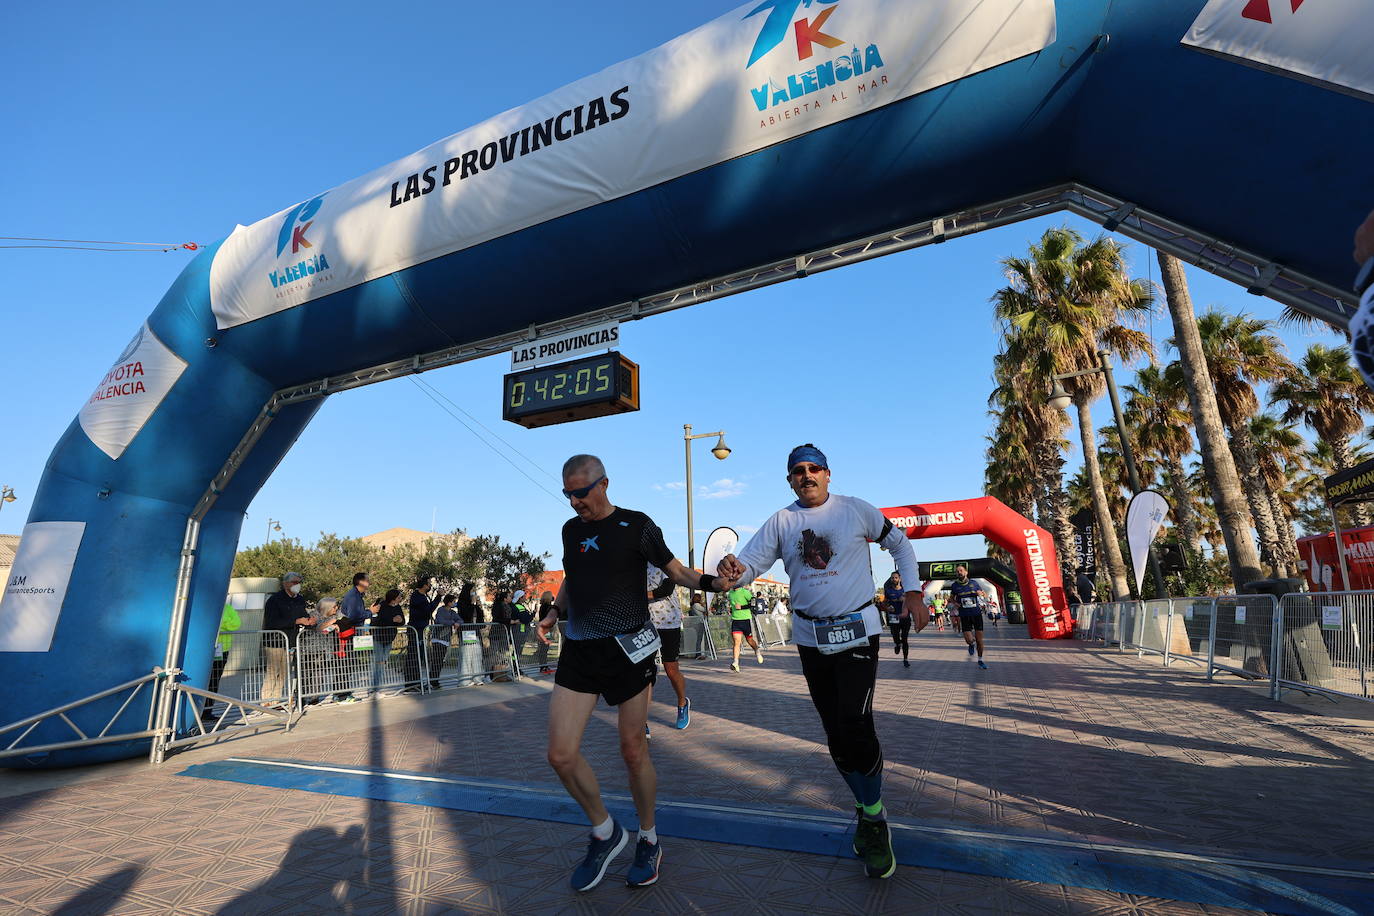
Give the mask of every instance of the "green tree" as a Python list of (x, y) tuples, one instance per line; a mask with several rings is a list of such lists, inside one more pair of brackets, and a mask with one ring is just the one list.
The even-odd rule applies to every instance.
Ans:
[(1248, 424), (1261, 408), (1253, 384), (1280, 380), (1293, 372), (1279, 338), (1270, 332), (1273, 323), (1244, 314), (1228, 314), (1212, 309), (1198, 319), (1197, 326), (1203, 352), (1214, 387), (1220, 417), (1230, 436), (1230, 445), (1241, 480), (1242, 487), (1259, 540), (1261, 560), (1280, 576), (1288, 575), (1278, 528), (1266, 497), (1260, 473), (1258, 455)]
[(1133, 431), (1139, 446), (1137, 453), (1142, 458), (1155, 458), (1163, 467), (1163, 482), (1172, 499), (1172, 519), (1190, 554), (1199, 554), (1201, 537), (1187, 486), (1184, 458), (1194, 449), (1191, 432), (1192, 418), (1187, 408), (1187, 396), (1180, 367), (1170, 371), (1152, 363), (1138, 370), (1133, 384), (1125, 386), (1127, 402), (1124, 412), (1126, 425)]
[(1206, 476), (1208, 498), (1203, 504), (1215, 511), (1220, 535), (1223, 539), (1234, 589), (1262, 576), (1257, 552), (1249, 530), (1250, 521), (1235, 461), (1226, 441), (1215, 392), (1200, 338), (1196, 316), (1182, 265), (1174, 256), (1160, 250), (1157, 254), (1161, 270), (1161, 279), (1174, 329), (1173, 344), (1179, 351), (1179, 363), (1197, 436), (1203, 472)]
[(457, 567), (463, 578), (471, 581), (482, 580), (488, 588), (511, 593), (531, 580), (540, 578), (545, 572), (545, 561), (550, 554), (533, 554), (522, 544), (506, 543), (497, 535), (481, 535), (471, 539), (457, 550)]
[(1250, 419), (1249, 431), (1256, 447), (1257, 464), (1261, 483), (1280, 535), (1280, 542), (1285, 562), (1291, 572), (1295, 574), (1298, 570), (1298, 559), (1292, 520), (1296, 515), (1296, 495), (1292, 483), (1303, 471), (1306, 442), (1297, 431), (1274, 415), (1263, 412)]
[[(1002, 259), (1009, 285), (993, 294), (996, 315), (1007, 327), (1007, 354), (1027, 378), (1029, 389), (1048, 393), (1054, 375), (1093, 369), (1099, 364), (1099, 350), (1126, 360), (1154, 352), (1149, 337), (1137, 328), (1142, 315), (1149, 314), (1154, 296), (1147, 283), (1130, 278), (1119, 243), (1104, 235), (1086, 243), (1080, 234), (1068, 228), (1051, 228), (1030, 249), (1028, 256)], [(1105, 391), (1105, 378), (1098, 372), (1063, 380), (1076, 408), (1088, 486), (1100, 530), (1113, 532), (1090, 407)], [(1114, 598), (1129, 598), (1125, 564), (1115, 537), (1101, 538)]]
[[(1282, 419), (1286, 422), (1300, 420), (1316, 433), (1319, 441), (1329, 443), (1336, 471), (1355, 466), (1350, 441), (1364, 426), (1364, 413), (1374, 409), (1374, 392), (1367, 387), (1351, 363), (1349, 349), (1344, 346), (1328, 347), (1315, 343), (1306, 351), (1297, 367), (1270, 388), (1270, 403), (1283, 406)], [(1370, 523), (1367, 507), (1359, 507), (1354, 514), (1362, 525)]]
[(1078, 557), (1064, 491), (1063, 475), (1064, 453), (1068, 443), (1061, 436), (1068, 422), (1063, 413), (1048, 407), (1042, 390), (1036, 388), (1036, 381), (1023, 371), (1021, 366), (1004, 352), (994, 358), (994, 389), (989, 398), (990, 405), (1003, 417), (1013, 416), (1008, 431), (1018, 433), (1029, 446), (1031, 459), (1030, 472), (1036, 505), (1037, 523), (1052, 533), (1061, 565), (1076, 569)]

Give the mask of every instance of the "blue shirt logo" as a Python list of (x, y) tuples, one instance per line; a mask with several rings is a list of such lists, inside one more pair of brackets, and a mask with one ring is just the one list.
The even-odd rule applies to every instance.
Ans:
[(595, 550), (599, 551), (599, 546), (597, 543), (598, 536), (592, 536), (581, 541), (581, 552), (585, 554), (590, 550)]

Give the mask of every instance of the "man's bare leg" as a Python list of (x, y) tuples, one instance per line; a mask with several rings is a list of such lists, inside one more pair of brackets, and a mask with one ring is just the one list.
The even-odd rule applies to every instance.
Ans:
[[(571, 797), (579, 804), (593, 826), (604, 823), (609, 814), (602, 800), (596, 775), (579, 749), (586, 725), (598, 699), (597, 695), (576, 692), (561, 686), (555, 686), (550, 701), (547, 759)], [(647, 713), (646, 702), (640, 724), (639, 740), (644, 741), (643, 728)]]
[(656, 774), (650, 757), (648, 740), (645, 731), (652, 689), (647, 685), (637, 696), (620, 704), (618, 708), (618, 729), (621, 754), (628, 772), (630, 788), (639, 818), (639, 830), (649, 830), (655, 828)]

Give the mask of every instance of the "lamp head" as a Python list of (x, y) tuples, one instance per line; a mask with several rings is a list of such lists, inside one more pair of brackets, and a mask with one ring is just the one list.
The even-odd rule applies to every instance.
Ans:
[(8, 487), (4, 487), (0, 492), (0, 497), (4, 502), (11, 503), (17, 499), (12, 488)]
[(1060, 380), (1055, 379), (1050, 393), (1047, 402), (1051, 408), (1062, 411), (1067, 409), (1072, 402), (1072, 398), (1065, 390)]
[(722, 433), (719, 437), (717, 442), (711, 450), (712, 454), (719, 460), (725, 460), (731, 453), (731, 448), (726, 444)]

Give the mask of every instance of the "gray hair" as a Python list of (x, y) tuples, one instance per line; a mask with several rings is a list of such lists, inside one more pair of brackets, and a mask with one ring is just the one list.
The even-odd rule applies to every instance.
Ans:
[(294, 572), (286, 572), (282, 578), (283, 586), (293, 581), (299, 582), (303, 581), (303, 577), (300, 573)]
[(317, 610), (323, 613), (329, 611), (338, 605), (337, 599), (330, 597), (322, 597), (317, 604)]
[(562, 475), (565, 479), (580, 472), (585, 472), (590, 480), (598, 480), (606, 475), (604, 464), (597, 456), (589, 454), (579, 454), (571, 457), (563, 464)]

